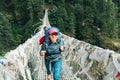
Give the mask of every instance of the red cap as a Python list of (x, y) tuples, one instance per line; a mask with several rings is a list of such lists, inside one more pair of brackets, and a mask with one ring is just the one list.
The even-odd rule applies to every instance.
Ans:
[(52, 28), (49, 30), (49, 34), (58, 33), (58, 30), (54, 29), (56, 28)]

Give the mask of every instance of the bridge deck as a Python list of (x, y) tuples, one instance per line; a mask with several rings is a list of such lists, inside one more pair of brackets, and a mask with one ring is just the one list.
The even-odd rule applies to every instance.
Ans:
[[(70, 69), (70, 68), (64, 61), (62, 65), (64, 65), (61, 67), (63, 67), (62, 71), (61, 78), (60, 80), (77, 80), (74, 76)], [(44, 70), (41, 70), (40, 74), (39, 78), (40, 76), (40, 80), (47, 80), (47, 75), (45, 67)], [(53, 76), (52, 79), (50, 80), (53, 80)]]

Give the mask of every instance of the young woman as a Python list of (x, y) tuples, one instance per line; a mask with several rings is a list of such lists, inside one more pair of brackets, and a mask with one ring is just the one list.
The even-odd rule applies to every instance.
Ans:
[(41, 49), (41, 53), (40, 51), (41, 56), (45, 56), (45, 64), (47, 71), (47, 79), (50, 80), (51, 76), (51, 72), (53, 72), (53, 76), (54, 80), (60, 80), (60, 76), (62, 67), (62, 57), (61, 53), (64, 49), (63, 44), (61, 44), (61, 40), (58, 39), (60, 39), (59, 36), (60, 38), (59, 34), (59, 30), (56, 28), (54, 27), (50, 29), (48, 33), (48, 36), (49, 42), (46, 43), (46, 42), (43, 43)]

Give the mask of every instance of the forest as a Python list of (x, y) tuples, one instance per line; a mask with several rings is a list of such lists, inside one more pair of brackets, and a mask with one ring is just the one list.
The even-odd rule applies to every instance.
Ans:
[(51, 25), (54, 26), (58, 27), (61, 31), (63, 33), (67, 35), (75, 38), (89, 43), (93, 45), (96, 45), (103, 48), (107, 49), (111, 49), (115, 51), (120, 51), (120, 0), (1, 0), (0, 3), (0, 50), (0, 55), (4, 55), (7, 52), (11, 50), (16, 48), (19, 44), (23, 44), (28, 38), (31, 38), (31, 36), (34, 32), (35, 29), (41, 25), (41, 19), (43, 18), (44, 14), (44, 9), (47, 8), (49, 9), (49, 20)]

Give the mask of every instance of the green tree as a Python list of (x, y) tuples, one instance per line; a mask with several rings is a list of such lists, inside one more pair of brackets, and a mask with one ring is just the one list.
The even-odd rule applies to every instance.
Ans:
[(120, 40), (120, 1), (118, 0), (112, 0), (117, 6), (116, 16), (117, 20), (118, 28), (119, 26), (118, 32), (119, 30), (118, 36)]
[(39, 18), (42, 18), (44, 14), (44, 10), (41, 8), (45, 8), (46, 5), (49, 6), (49, 16), (50, 24), (57, 27), (65, 34), (90, 43), (101, 46), (102, 44), (105, 47), (107, 41), (111, 41), (112, 40), (107, 40), (104, 44), (103, 40), (104, 41), (107, 39), (120, 39), (120, 32), (118, 32), (120, 29), (120, 22), (119, 24), (120, 18), (120, 4), (119, 6), (120, 1), (118, 0), (73, 0), (49, 0), (2, 0), (0, 3), (0, 10), (10, 22), (12, 25), (12, 34), (13, 34), (17, 44), (19, 44), (25, 42), (31, 35), (34, 31), (36, 27), (40, 26), (39, 25), (35, 25), (33, 28), (33, 25), (37, 23), (41, 24)]
[(11, 24), (9, 22), (1, 12), (0, 14), (0, 41), (1, 45), (0, 43), (0, 48), (1, 52), (0, 50), (0, 55), (5, 54), (8, 50), (12, 49), (15, 45), (15, 43), (12, 33), (11, 28)]

